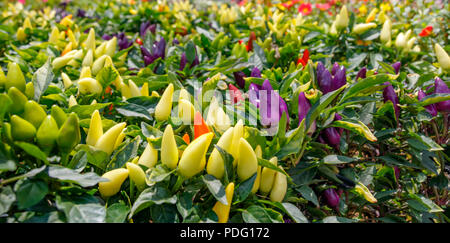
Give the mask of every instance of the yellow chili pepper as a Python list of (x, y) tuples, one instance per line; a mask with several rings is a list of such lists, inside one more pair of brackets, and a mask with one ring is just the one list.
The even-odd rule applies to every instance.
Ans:
[(167, 120), (171, 113), (172, 106), (172, 102), (174, 87), (172, 83), (170, 83), (162, 95), (156, 107), (155, 108), (155, 117), (158, 121), (162, 121)]
[(234, 158), (233, 165), (234, 166), (238, 165), (237, 164), (237, 161), (239, 157), (239, 144), (240, 138), (242, 138), (244, 134), (244, 130), (243, 121), (240, 119), (236, 124), (233, 130), (233, 138), (231, 146), (231, 153)]
[(214, 134), (211, 132), (202, 135), (190, 143), (186, 148), (183, 153), (179, 162), (178, 169), (181, 175), (182, 175), (186, 178), (189, 178), (195, 175), (204, 170), (205, 165), (206, 161), (205, 156)]
[(161, 146), (161, 162), (171, 169), (175, 169), (177, 167), (178, 161), (178, 150), (177, 146), (173, 132), (172, 126), (170, 124), (166, 126), (166, 127), (163, 134)]
[(218, 218), (218, 223), (224, 223), (228, 222), (229, 214), (231, 206), (232, 198), (233, 200), (234, 188), (235, 186), (233, 182), (232, 182), (227, 185), (225, 191), (228, 205), (225, 205), (219, 201), (215, 204), (212, 210), (217, 214)]
[(139, 191), (142, 191), (146, 186), (146, 177), (145, 173), (141, 167), (140, 166), (133, 163), (127, 162), (126, 165), (127, 169), (129, 173), (130, 178), (135, 184)]
[[(215, 148), (214, 148), (210, 156), (208, 161), (206, 171), (207, 169), (207, 173), (212, 175), (218, 179), (222, 178), (224, 174), (224, 162), (222, 157), (219, 151)], [(233, 139), (233, 129), (231, 126), (220, 138), (217, 143), (217, 145), (227, 152), (230, 153), (231, 148)]]
[[(286, 175), (280, 172), (276, 172), (275, 178), (274, 180), (272, 189), (270, 193), (270, 200), (276, 202), (282, 202), (285, 196), (287, 189), (287, 180)], [(280, 165), (279, 167), (281, 169), (282, 169)]]
[(103, 130), (101, 118), (98, 110), (96, 110), (92, 113), (91, 117), (89, 129), (86, 139), (86, 144), (93, 146), (97, 143), (98, 139), (103, 135)]
[(239, 145), (239, 157), (237, 165), (237, 171), (238, 177), (241, 181), (245, 181), (256, 173), (257, 173), (257, 170), (258, 164), (256, 155), (250, 144), (243, 138), (240, 138)]
[(130, 172), (126, 169), (122, 168), (120, 168), (109, 171), (102, 175), (102, 178), (105, 178), (109, 180), (108, 182), (100, 182), (99, 185), (99, 191), (102, 197), (104, 198), (112, 196), (119, 192), (121, 186), (128, 176)]
[(95, 145), (96, 148), (105, 152), (109, 155), (113, 152), (116, 141), (123, 129), (124, 129), (126, 125), (125, 121), (121, 123), (117, 124), (112, 127), (98, 139)]
[[(262, 170), (261, 175), (261, 179), (259, 191), (263, 194), (267, 194), (271, 191), (275, 177), (276, 171), (273, 170), (266, 167), (265, 166)], [(269, 161), (276, 166), (277, 166), (277, 157), (272, 157)]]
[(146, 166), (148, 168), (153, 168), (157, 162), (158, 160), (158, 151), (155, 149), (154, 148), (151, 142), (147, 139), (148, 143), (144, 151), (140, 157), (138, 161), (138, 164)]

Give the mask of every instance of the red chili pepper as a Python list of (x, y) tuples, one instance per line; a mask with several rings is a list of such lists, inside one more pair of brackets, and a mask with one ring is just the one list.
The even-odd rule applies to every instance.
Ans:
[(210, 131), (203, 118), (200, 112), (198, 110), (195, 114), (194, 119), (194, 140), (198, 137), (206, 133), (209, 133)]
[(136, 43), (142, 46), (143, 45), (143, 41), (139, 38), (137, 38), (136, 41)]
[(297, 66), (300, 62), (303, 66), (304, 67), (305, 67), (309, 59), (309, 53), (308, 49), (305, 49), (305, 50), (302, 57), (297, 60)]
[(247, 52), (254, 50), (253, 49), (253, 41), (256, 40), (256, 36), (254, 32), (252, 31), (249, 38), (248, 42), (246, 46)]
[(190, 143), (190, 138), (188, 134), (186, 132), (183, 137), (182, 137), (185, 142), (189, 145)]
[(241, 44), (243, 43), (243, 40), (239, 40), (238, 43)]
[(423, 29), (422, 30), (419, 34), (419, 36), (423, 37), (427, 37), (428, 36), (432, 33), (433, 29), (433, 27), (432, 26), (428, 26)]
[(229, 88), (231, 100), (234, 102), (232, 103), (238, 103), (242, 100), (244, 100), (244, 97), (243, 99), (240, 91), (238, 88), (231, 84), (229, 84)]

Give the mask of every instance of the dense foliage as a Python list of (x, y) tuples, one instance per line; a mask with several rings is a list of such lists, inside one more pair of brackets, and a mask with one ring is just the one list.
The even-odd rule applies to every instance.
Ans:
[(62, 2), (50, 1), (1, 2), (0, 37), (0, 222), (450, 222), (449, 196), (450, 150), (449, 145), (450, 83), (449, 6), (447, 1), (320, 1), (313, 3), (297, 0), (287, 1), (107, 1), (83, 0)]

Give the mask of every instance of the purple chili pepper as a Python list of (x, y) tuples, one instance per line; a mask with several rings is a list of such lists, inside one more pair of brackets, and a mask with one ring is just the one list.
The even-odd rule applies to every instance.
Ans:
[(401, 62), (397, 62), (391, 65), (394, 69), (396, 74), (398, 74), (400, 70), (401, 66)]
[[(332, 86), (332, 91), (336, 90), (345, 85), (346, 83), (346, 70), (344, 66), (340, 66), (340, 67), (336, 69), (333, 79)], [(333, 68), (334, 70), (334, 67)]]
[(102, 39), (107, 41), (112, 39), (112, 36), (108, 35), (109, 34), (104, 34), (102, 37)]
[(320, 90), (324, 93), (322, 94), (326, 94), (332, 91), (333, 91), (333, 83), (331, 73), (326, 69), (322, 72), (321, 77), (321, 81), (319, 85), (320, 86)]
[(148, 31), (149, 29), (154, 35), (156, 32), (156, 30), (157, 24), (152, 24), (148, 27)]
[[(304, 92), (300, 92), (299, 96), (298, 105), (298, 106), (299, 126), (303, 119), (305, 119), (311, 107), (311, 105), (309, 101), (306, 97)], [(308, 131), (309, 134), (311, 134), (315, 132), (316, 128), (316, 121), (314, 121), (311, 125), (309, 130)]]
[(384, 102), (390, 100), (393, 104), (395, 112), (395, 115), (397, 119), (398, 120), (400, 113), (400, 108), (398, 107), (399, 101), (398, 97), (393, 87), (389, 82), (386, 82), (383, 84), (388, 86), (384, 88), (383, 93)]
[(250, 76), (252, 77), (261, 78), (261, 71), (256, 67), (255, 66), (252, 70), (251, 74)]
[(331, 73), (333, 76), (337, 74), (336, 73), (340, 67), (338, 63), (336, 61), (333, 65)]
[(285, 113), (286, 113), (287, 123), (288, 125), (290, 120), (289, 117), (288, 109), (287, 105), (282, 97), (278, 94), (277, 93), (279, 100), (279, 119), (277, 120), (281, 119), (282, 114)]
[(317, 65), (316, 74), (317, 78), (317, 82), (320, 87), (323, 79), (323, 74), (325, 70), (325, 68), (322, 62), (319, 61)]
[(336, 189), (331, 188), (324, 190), (323, 194), (326, 200), (327, 205), (332, 208), (337, 210), (339, 206), (339, 202), (340, 200), (339, 196), (335, 190)]
[(367, 68), (365, 67), (363, 67), (357, 74), (355, 80), (356, 82), (359, 78), (363, 79), (367, 78), (366, 77)]
[(174, 38), (172, 42), (173, 45), (179, 45), (180, 43), (177, 38)]
[[(450, 92), (450, 90), (446, 83), (441, 79), (438, 77), (436, 77), (435, 80), (435, 89), (434, 93), (440, 94), (439, 93), (445, 94), (449, 94)], [(450, 112), (450, 100), (445, 100), (447, 101), (443, 101), (436, 103), (436, 107), (437, 111), (444, 112)]]
[(235, 80), (238, 86), (242, 89), (245, 87), (245, 82), (244, 78), (246, 77), (244, 72), (240, 71), (233, 73), (234, 77)]
[(160, 41), (156, 43), (157, 44), (152, 47), (154, 47), (153, 51), (153, 55), (155, 55), (157, 57), (161, 57), (159, 58), (164, 59), (165, 57), (165, 53), (166, 43), (163, 37), (161, 37)]
[(253, 83), (252, 82), (249, 86), (249, 92), (248, 90), (249, 97), (249, 101), (258, 108), (259, 108), (260, 101), (259, 98), (259, 91), (260, 91), (262, 87), (260, 85)]
[(186, 54), (187, 53), (183, 52), (180, 59), (180, 69), (181, 71), (184, 70), (185, 67), (187, 62), (186, 55)]
[(340, 143), (340, 139), (341, 137), (338, 131), (335, 127), (329, 127), (325, 129), (324, 128), (324, 133), (327, 143), (332, 147), (339, 149)]
[(146, 36), (145, 35), (150, 25), (150, 22), (148, 21), (146, 22), (141, 23), (140, 28), (140, 35), (142, 38)]
[[(435, 104), (432, 104), (425, 106), (425, 108), (429, 114), (431, 114), (434, 118), (437, 114), (437, 110), (435, 106)], [(421, 90), (419, 90), (418, 93), (418, 99), (419, 101), (423, 100), (426, 96), (426, 94)]]

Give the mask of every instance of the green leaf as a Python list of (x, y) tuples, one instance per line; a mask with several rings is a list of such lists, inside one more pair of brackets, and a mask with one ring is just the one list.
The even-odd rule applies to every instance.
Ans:
[(407, 201), (409, 206), (419, 211), (433, 213), (444, 212), (444, 210), (437, 205), (431, 200), (419, 194), (409, 194), (409, 197), (412, 199)]
[(235, 202), (241, 202), (245, 200), (250, 194), (255, 181), (257, 176), (257, 174), (256, 172), (253, 176), (244, 181), (240, 183), (236, 189), (236, 193), (238, 197), (238, 200)]
[(166, 169), (166, 167), (161, 165), (160, 163), (153, 168), (151, 170), (150, 174), (148, 178), (147, 184), (151, 186), (166, 179), (168, 177), (176, 171), (174, 170), (170, 170)]
[(364, 52), (362, 53), (356, 53), (347, 61), (351, 64), (350, 65), (347, 70), (350, 71), (357, 67), (366, 59), (367, 55), (368, 54)]
[(377, 139), (366, 125), (360, 121), (352, 120), (348, 119), (344, 119), (342, 120), (338, 120), (333, 122), (332, 125), (334, 127), (340, 127), (354, 132), (364, 137), (368, 140), (373, 142), (377, 141)]
[(320, 206), (316, 195), (312, 188), (306, 185), (302, 186), (301, 186), (298, 190), (305, 199), (313, 203), (318, 207)]
[(266, 167), (268, 168), (284, 174), (291, 180), (290, 176), (283, 170), (273, 164), (268, 160), (262, 158), (258, 158), (258, 165), (263, 166), (261, 167)]
[(357, 159), (348, 157), (347, 156), (337, 155), (329, 155), (325, 157), (322, 160), (323, 163), (332, 165), (337, 164), (351, 163), (352, 162), (357, 161)]
[(306, 122), (305, 127), (306, 130), (309, 130), (310, 126), (312, 125), (314, 121), (334, 99), (340, 94), (342, 90), (346, 88), (346, 84), (340, 88), (334, 91), (328, 93), (321, 97), (320, 96), (320, 100), (313, 105), (305, 118)]
[(4, 115), (8, 110), (10, 105), (14, 103), (13, 102), (9, 96), (7, 94), (3, 93), (4, 94), (0, 94), (0, 104), (3, 104), (0, 107), (0, 118), (3, 122)]
[(105, 170), (108, 163), (110, 162), (108, 154), (106, 152), (96, 149), (95, 147), (84, 144), (80, 144), (75, 147), (76, 152), (77, 151), (85, 151), (87, 156), (87, 162), (103, 170)]
[(76, 204), (71, 207), (67, 217), (69, 223), (104, 223), (106, 218), (106, 211), (105, 207), (99, 204)]
[(97, 175), (96, 173), (92, 172), (81, 174), (74, 170), (64, 167), (57, 165), (53, 165), (48, 167), (48, 173), (49, 177), (57, 179), (61, 181), (79, 184), (80, 186), (85, 187), (90, 187), (98, 184), (99, 182), (108, 181), (108, 180)]
[(283, 206), (290, 217), (297, 223), (308, 223), (308, 220), (300, 210), (299, 208), (298, 208), (294, 205), (290, 203), (282, 203)]
[(17, 200), (19, 208), (19, 209), (23, 209), (28, 208), (40, 202), (45, 196), (48, 192), (49, 191), (48, 186), (44, 181), (38, 180), (25, 180), (19, 187), (16, 192)]
[(130, 210), (131, 209), (127, 206), (121, 203), (114, 203), (106, 209), (106, 215), (105, 222), (108, 223), (122, 223), (125, 221)]
[(106, 66), (108, 67), (103, 67), (96, 76), (96, 80), (99, 81), (103, 88), (105, 88), (109, 86), (113, 81), (115, 81), (119, 74), (117, 70), (110, 66)]
[(33, 85), (34, 89), (34, 100), (39, 101), (39, 100), (41, 96), (45, 91), (53, 79), (54, 77), (53, 69), (51, 65), (50, 57), (45, 64), (34, 73), (32, 80)]
[(213, 196), (224, 205), (228, 205), (228, 202), (226, 196), (225, 189), (221, 182), (213, 176), (208, 174), (206, 175), (201, 177), (203, 181), (206, 185)]
[(45, 153), (40, 150), (40, 148), (33, 144), (28, 143), (24, 142), (15, 142), (15, 145), (19, 147), (25, 151), (28, 154), (46, 163), (48, 163), (47, 158)]
[(80, 120), (81, 119), (90, 118), (92, 114), (95, 110), (100, 110), (110, 105), (112, 103), (96, 103), (98, 104), (84, 105), (77, 105), (70, 107), (67, 113), (75, 112), (78, 116)]
[(225, 182), (227, 183), (232, 179), (233, 173), (233, 163), (234, 159), (232, 155), (226, 151), (216, 144), (214, 144), (215, 147), (222, 157), (222, 160), (223, 158), (225, 168), (224, 173)]
[(129, 215), (129, 219), (131, 219), (133, 215), (146, 208), (147, 208), (153, 204), (161, 205), (162, 203), (175, 204), (177, 201), (177, 196), (175, 195), (170, 196), (170, 191), (168, 190), (164, 187), (157, 185), (152, 187), (148, 188), (141, 192), (141, 193), (134, 203), (132, 207)]
[(0, 195), (0, 215), (4, 214), (4, 213), (8, 212), (11, 206), (16, 200), (16, 196), (10, 186), (6, 186), (1, 188)]
[(116, 111), (120, 114), (126, 117), (137, 117), (146, 119), (150, 121), (154, 120), (153, 119), (147, 108), (143, 107), (143, 106), (132, 103), (128, 103), (128, 104), (116, 107)]
[(110, 162), (107, 167), (109, 171), (110, 170), (111, 170), (124, 167), (125, 164), (129, 161), (137, 156), (137, 151), (138, 151), (141, 140), (140, 136), (136, 136), (132, 141), (126, 142), (128, 143), (119, 150), (115, 152)]
[(354, 96), (357, 96), (363, 94), (367, 96), (366, 91), (377, 85), (379, 85), (389, 80), (389, 76), (386, 74), (379, 74), (374, 76), (370, 76), (355, 83), (350, 86), (344, 93), (339, 103), (340, 104), (341, 104), (346, 100)]
[(192, 63), (194, 60), (196, 56), (196, 49), (195, 45), (191, 39), (186, 45), (185, 50), (186, 54), (186, 58), (189, 63)]
[(242, 212), (242, 215), (244, 222), (249, 223), (272, 223), (272, 220), (268, 213), (263, 207), (256, 205), (252, 205)]

